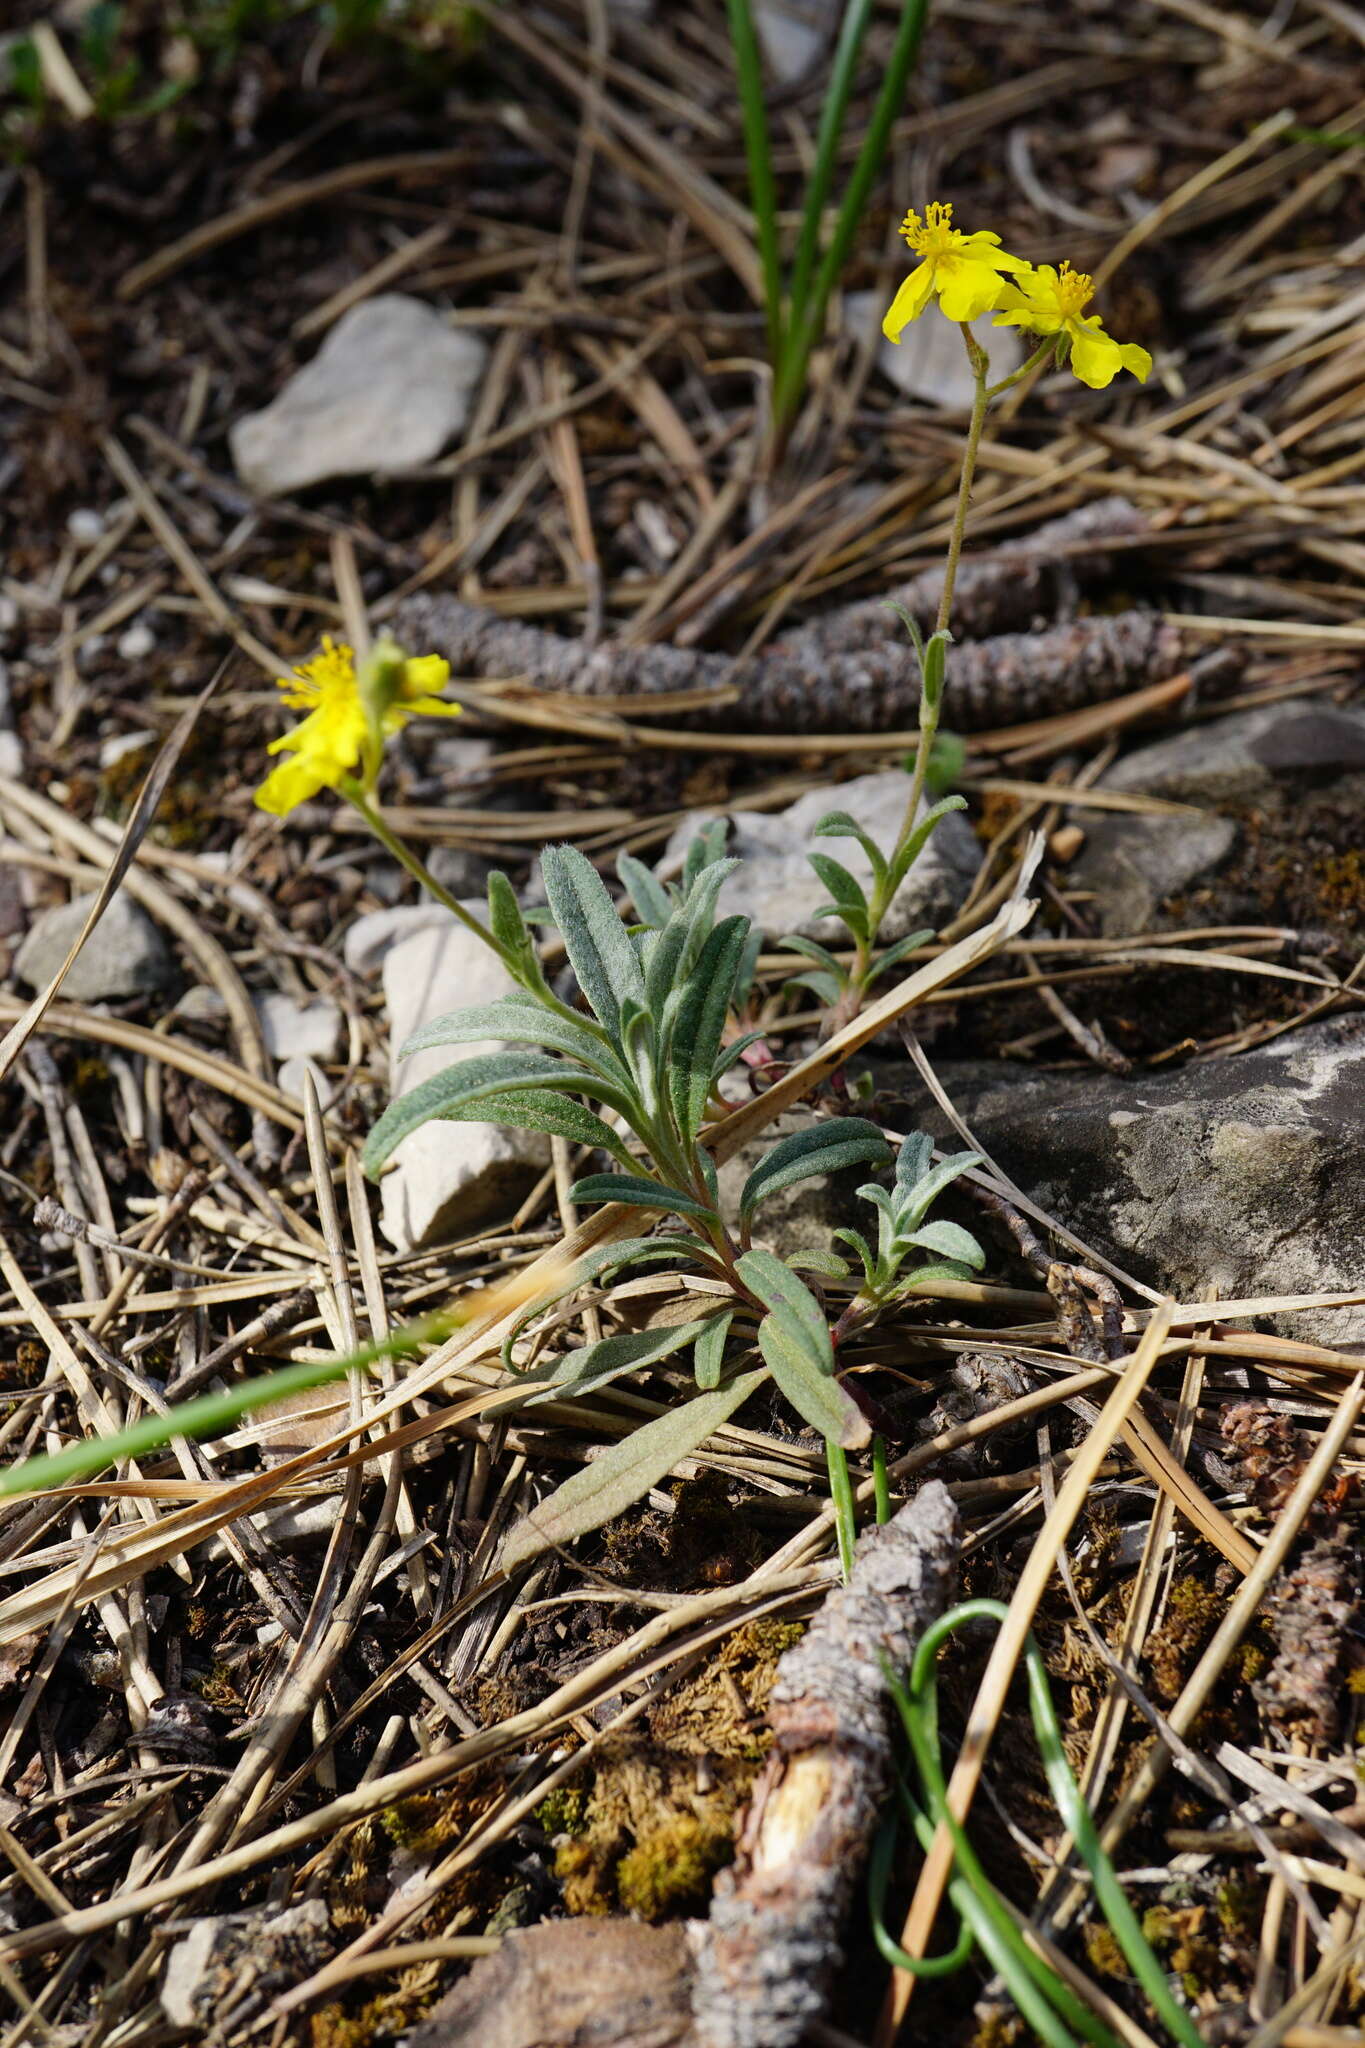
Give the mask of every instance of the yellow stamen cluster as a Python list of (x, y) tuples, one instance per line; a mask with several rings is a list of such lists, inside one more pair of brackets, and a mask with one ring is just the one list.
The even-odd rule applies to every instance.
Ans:
[(255, 792), (258, 807), (281, 816), (326, 788), (338, 789), (352, 780), (367, 792), (376, 780), (383, 741), (417, 715), (456, 716), (462, 708), (437, 696), (449, 679), (449, 664), (438, 656), (408, 657), (390, 642), (377, 647), (358, 672), (352, 648), (325, 637), (319, 654), (277, 682), (285, 705), (307, 713), (301, 723), (272, 743), (267, 751), (288, 756)]
[(1093, 279), (1064, 260), (1058, 268), (1031, 265), (1000, 247), (998, 235), (983, 231), (967, 233), (952, 226), (952, 204), (930, 202), (922, 212), (908, 211), (899, 231), (921, 261), (901, 285), (882, 325), (887, 338), (898, 344), (904, 329), (935, 300), (945, 317), (964, 325), (993, 310), (996, 325), (1013, 325), (1041, 336), (1056, 335), (1059, 360), (1066, 360), (1079, 379), (1096, 389), (1107, 385), (1123, 369), (1144, 380), (1152, 367), (1149, 353), (1135, 344), (1120, 344), (1105, 333), (1098, 316), (1083, 314), (1093, 295)]

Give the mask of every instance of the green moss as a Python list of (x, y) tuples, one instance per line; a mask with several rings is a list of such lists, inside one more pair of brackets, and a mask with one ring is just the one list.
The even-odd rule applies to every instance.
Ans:
[(552, 1790), (533, 1812), (533, 1820), (550, 1836), (564, 1835), (575, 1836), (582, 1833), (586, 1825), (587, 1793), (579, 1786), (563, 1785)]
[(1125, 1980), (1131, 1974), (1120, 1944), (1107, 1923), (1099, 1922), (1086, 1927), (1085, 1946), (1088, 1959), (1093, 1969), (1100, 1975)]
[(705, 1904), (715, 1872), (728, 1858), (732, 1847), (729, 1829), (719, 1829), (685, 1812), (635, 1845), (620, 1861), (616, 1873), (618, 1901), (624, 1910), (650, 1921)]

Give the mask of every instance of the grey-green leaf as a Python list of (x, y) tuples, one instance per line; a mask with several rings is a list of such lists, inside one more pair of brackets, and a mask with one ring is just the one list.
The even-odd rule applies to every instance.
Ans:
[(759, 1300), (798, 1336), (812, 1358), (824, 1372), (832, 1373), (834, 1368), (833, 1346), (823, 1311), (811, 1292), (783, 1261), (768, 1251), (756, 1249), (743, 1254), (737, 1262), (736, 1269), (742, 1281)]
[(617, 870), (620, 881), (629, 894), (641, 922), (655, 929), (661, 929), (672, 913), (673, 899), (668, 890), (645, 864), (628, 853), (622, 853), (618, 859)]
[(760, 1203), (773, 1194), (802, 1179), (833, 1172), (853, 1164), (867, 1163), (880, 1166), (890, 1162), (891, 1150), (878, 1127), (866, 1119), (831, 1119), (777, 1141), (749, 1176), (741, 1192), (740, 1215), (746, 1222)]
[(584, 1202), (617, 1202), (625, 1205), (709, 1218), (714, 1212), (692, 1195), (667, 1188), (642, 1176), (604, 1173), (585, 1177), (574, 1184), (570, 1191), (571, 1199)]
[(727, 1340), (735, 1312), (731, 1308), (707, 1320), (697, 1338), (694, 1348), (694, 1369), (697, 1387), (703, 1391), (711, 1391), (719, 1385)]
[(760, 1369), (744, 1375), (723, 1388), (702, 1393), (628, 1434), (578, 1471), (511, 1531), (499, 1561), (509, 1571), (552, 1547), (565, 1545), (606, 1523), (632, 1505), (708, 1439), (767, 1377)]
[(429, 1021), (400, 1047), (400, 1059), (436, 1047), (489, 1040), (540, 1045), (565, 1054), (611, 1076), (621, 1085), (630, 1086), (630, 1076), (609, 1044), (584, 1022), (581, 1026), (525, 994), (511, 994), (491, 1003), (463, 1008)]
[(932, 1220), (925, 1223), (908, 1238), (908, 1246), (925, 1250), (978, 1271), (985, 1263), (985, 1253), (976, 1239), (964, 1228), (948, 1220)]
[(391, 1103), (370, 1134), (361, 1160), (366, 1173), (373, 1176), (402, 1139), (432, 1119), (509, 1123), (515, 1127), (539, 1129), (568, 1136), (627, 1158), (621, 1139), (603, 1121), (571, 1099), (579, 1091), (598, 1095), (604, 1085), (594, 1076), (536, 1052), (510, 1052), (484, 1056), (455, 1064), (421, 1083)]
[(669, 1049), (668, 1085), (675, 1121), (682, 1137), (690, 1143), (701, 1126), (711, 1089), (713, 1073), (738, 968), (749, 932), (749, 919), (736, 915), (721, 922), (709, 935), (687, 986), (673, 1028)]
[(548, 899), (577, 980), (598, 1019), (614, 1037), (619, 1031), (621, 1001), (628, 997), (645, 1008), (644, 978), (634, 946), (597, 871), (581, 852), (569, 845), (554, 845), (543, 849), (542, 870)]
[(580, 1395), (600, 1388), (625, 1373), (662, 1360), (691, 1345), (707, 1329), (709, 1318), (700, 1318), (652, 1330), (620, 1332), (572, 1352), (548, 1365), (523, 1375), (524, 1382), (537, 1381), (536, 1390), (528, 1395), (527, 1406), (570, 1392)]
[(856, 1450), (867, 1442), (871, 1431), (861, 1412), (832, 1375), (823, 1371), (785, 1322), (771, 1313), (758, 1325), (759, 1350), (784, 1396), (803, 1418), (829, 1441)]

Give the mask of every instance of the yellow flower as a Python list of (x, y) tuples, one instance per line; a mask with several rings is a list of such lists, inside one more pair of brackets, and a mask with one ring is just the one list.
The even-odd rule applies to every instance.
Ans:
[(1091, 276), (1074, 271), (1066, 260), (1058, 270), (1046, 265), (1025, 268), (1014, 281), (1006, 283), (994, 324), (1021, 327), (1041, 335), (1058, 334), (1075, 376), (1092, 388), (1105, 388), (1122, 369), (1145, 381), (1153, 364), (1149, 352), (1135, 344), (1121, 344), (1105, 333), (1098, 315), (1083, 316), (1083, 309), (1094, 295)]
[(899, 231), (923, 260), (901, 285), (883, 323), (883, 333), (898, 345), (903, 329), (925, 310), (936, 292), (941, 312), (953, 322), (967, 323), (1000, 303), (1005, 282), (1000, 272), (1026, 270), (1025, 262), (1000, 248), (998, 235), (984, 231), (969, 234), (951, 227), (952, 205), (934, 202), (927, 206), (923, 217), (911, 210)]
[(364, 788), (372, 787), (378, 768), (378, 747), (372, 740), (372, 717), (379, 743), (416, 715), (457, 716), (462, 708), (435, 695), (449, 679), (449, 663), (437, 656), (408, 658), (390, 643), (381, 643), (369, 660), (365, 679), (358, 677), (352, 648), (324, 637), (321, 653), (278, 682), (286, 706), (308, 713), (301, 723), (270, 745), (268, 752), (289, 755), (255, 792), (258, 807), (281, 816), (327, 787), (338, 788), (345, 779), (356, 777)]

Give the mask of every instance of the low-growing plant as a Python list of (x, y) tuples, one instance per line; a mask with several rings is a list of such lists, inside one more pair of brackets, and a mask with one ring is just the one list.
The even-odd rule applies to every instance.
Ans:
[[(885, 1926), (884, 1911), (897, 1835), (897, 1808), (890, 1808), (875, 1841), (868, 1877), (870, 1918), (878, 1949), (886, 1961), (917, 1976), (943, 1977), (965, 1966), (976, 1947), (1005, 1985), (1021, 2017), (1050, 2048), (1074, 2048), (1077, 2036), (1098, 2048), (1117, 2048), (1117, 2038), (1024, 1936), (1020, 1924), (992, 1884), (970, 1840), (951, 1810), (939, 1731), (936, 1666), (940, 1648), (953, 1633), (976, 1621), (1004, 1622), (1008, 1611), (998, 1600), (976, 1599), (962, 1603), (933, 1622), (919, 1641), (908, 1677), (887, 1670), (887, 1680), (907, 1741), (916, 1789), (903, 1774), (897, 1781), (898, 1806), (926, 1854), (938, 1827), (946, 1827), (953, 1843), (954, 1867), (947, 1894), (960, 1923), (954, 1946), (934, 1958), (914, 1958), (901, 1949)], [(1031, 1635), (1024, 1650), (1031, 1718), (1050, 1791), (1079, 1859), (1089, 1873), (1095, 1901), (1114, 1943), (1170, 2036), (1184, 2048), (1200, 2048), (1202, 2037), (1189, 2012), (1179, 2003), (1105, 1852), (1092, 1813), (1070, 1769), (1042, 1654)]]

